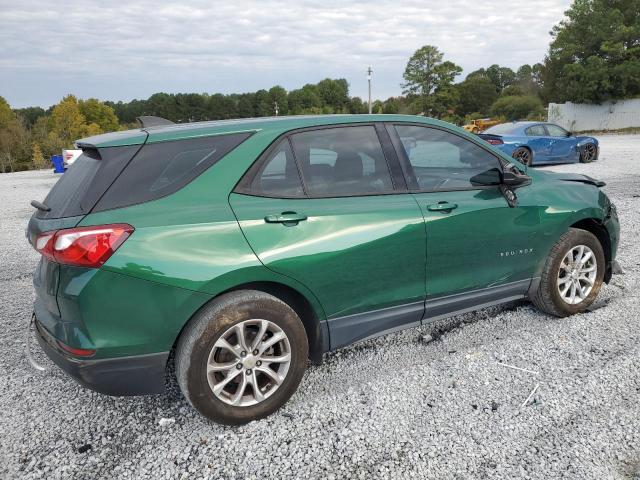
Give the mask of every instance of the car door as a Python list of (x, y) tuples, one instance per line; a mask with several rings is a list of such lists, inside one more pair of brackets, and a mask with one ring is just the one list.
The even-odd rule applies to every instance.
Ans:
[(553, 124), (546, 124), (545, 127), (551, 140), (551, 147), (550, 156), (552, 161), (557, 162), (573, 161), (577, 159), (578, 153), (576, 146), (577, 144), (576, 138), (563, 128)]
[(551, 154), (551, 145), (553, 140), (548, 134), (545, 128), (541, 123), (537, 125), (533, 125), (525, 129), (525, 133), (527, 137), (526, 141), (526, 145), (530, 147), (533, 153), (533, 159), (534, 163), (543, 162), (547, 162)]
[[(424, 311), (426, 255), (425, 246), (426, 237), (422, 214), (412, 195), (407, 192), (397, 159), (388, 139), (383, 150), (375, 125), (359, 125), (297, 131), (274, 143), (247, 173), (230, 197), (230, 204), (248, 241), (261, 262), (269, 269), (297, 280), (315, 294), (327, 316), (332, 349), (383, 332), (420, 322)], [(382, 127), (380, 135), (387, 135)]]
[(528, 287), (536, 265), (536, 244), (540, 223), (540, 211), (536, 205), (527, 206), (525, 202), (513, 208), (507, 203), (500, 187), (502, 162), (485, 147), (445, 129), (420, 125), (396, 124), (388, 126), (407, 176), (407, 182), (424, 215), (427, 235), (427, 286), (426, 317), (431, 318), (508, 298), (521, 298)]

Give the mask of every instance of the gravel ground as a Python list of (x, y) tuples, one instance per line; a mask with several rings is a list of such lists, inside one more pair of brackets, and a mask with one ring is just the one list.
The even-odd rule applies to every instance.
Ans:
[[(566, 319), (555, 319), (539, 313), (529, 305), (480, 311), (360, 344), (329, 355), (322, 366), (309, 368), (299, 390), (279, 413), (239, 428), (222, 427), (205, 421), (191, 409), (175, 389), (164, 395), (133, 398), (110, 398), (84, 389), (55, 369), (43, 375), (31, 369), (23, 357), (24, 333), (33, 298), (30, 276), (38, 257), (25, 241), (23, 232), (32, 210), (27, 201), (42, 198), (55, 180), (48, 171), (0, 175), (0, 294), (3, 354), (0, 358), (0, 478), (8, 478), (358, 478), (640, 478), (640, 309), (637, 292), (640, 276), (640, 250), (637, 237), (640, 227), (640, 135), (602, 135), (602, 156), (595, 164), (558, 166), (552, 170), (585, 173), (608, 182), (605, 189), (617, 205), (623, 229), (618, 258), (625, 271), (603, 289), (600, 298), (608, 302), (602, 308)], [(538, 374), (506, 368), (497, 362), (523, 367)], [(521, 406), (536, 384), (538, 388), (527, 406)], [(422, 337), (432, 333), (436, 340), (426, 343)]]

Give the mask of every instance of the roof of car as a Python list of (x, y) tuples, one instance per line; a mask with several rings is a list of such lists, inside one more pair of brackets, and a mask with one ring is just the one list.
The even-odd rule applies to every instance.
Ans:
[(268, 130), (276, 134), (280, 134), (292, 129), (336, 124), (390, 121), (414, 122), (451, 127), (453, 125), (434, 119), (420, 116), (402, 115), (385, 115), (381, 114), (367, 115), (347, 115), (284, 116), (278, 117), (269, 117), (184, 123), (112, 132), (77, 140), (76, 144), (80, 147), (84, 146), (103, 147), (131, 145), (149, 143), (198, 137), (243, 132), (252, 132)]

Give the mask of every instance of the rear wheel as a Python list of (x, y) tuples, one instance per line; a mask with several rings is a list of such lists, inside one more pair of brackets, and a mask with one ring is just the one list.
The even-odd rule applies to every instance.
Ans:
[(596, 145), (592, 143), (588, 143), (582, 147), (580, 155), (580, 163), (588, 163), (593, 161), (597, 159), (597, 149)]
[(532, 157), (532, 153), (528, 148), (524, 147), (519, 147), (512, 153), (512, 157), (517, 160), (521, 163), (528, 166), (531, 164)]
[(192, 319), (179, 340), (176, 352), (176, 374), (181, 390), (189, 402), (203, 415), (219, 423), (237, 425), (268, 416), (283, 405), (297, 389), (306, 367), (308, 352), (307, 338), (302, 322), (293, 309), (275, 297), (259, 291), (236, 291), (222, 296), (204, 308)]
[(531, 300), (540, 310), (556, 316), (563, 317), (584, 311), (596, 298), (601, 288), (605, 271), (605, 259), (603, 249), (598, 239), (592, 234), (584, 230), (571, 228), (568, 232), (564, 234), (552, 248), (543, 270), (537, 291)]

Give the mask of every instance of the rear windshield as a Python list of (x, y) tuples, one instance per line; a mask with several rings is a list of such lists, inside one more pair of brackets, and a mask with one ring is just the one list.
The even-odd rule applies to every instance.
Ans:
[(53, 219), (87, 214), (140, 148), (140, 144), (134, 146), (112, 147), (97, 149), (85, 149), (83, 152), (61, 177), (51, 190), (45, 199), (44, 204), (49, 207), (51, 211), (45, 212), (40, 210), (36, 212), (36, 218)]
[(483, 132), (481, 133), (488, 134), (495, 134), (497, 135), (508, 134), (515, 130), (516, 126), (512, 123), (504, 123), (506, 124), (501, 124), (491, 127)]
[(150, 201), (166, 196), (179, 190), (201, 174), (249, 137), (251, 133), (232, 134), (146, 144), (142, 148), (95, 206), (94, 212), (118, 208)]

